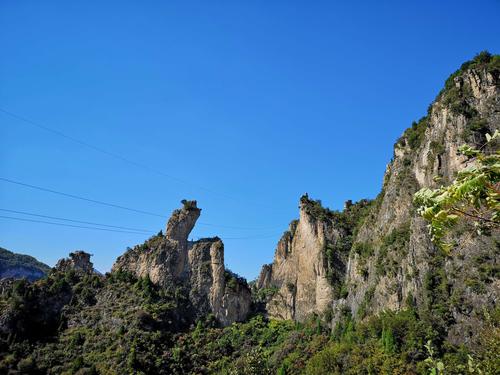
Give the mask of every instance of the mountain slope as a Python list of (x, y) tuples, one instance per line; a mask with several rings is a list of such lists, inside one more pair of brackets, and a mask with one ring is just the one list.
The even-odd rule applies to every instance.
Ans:
[(3, 248), (0, 248), (0, 279), (9, 278), (20, 279), (25, 278), (31, 281), (41, 278), (50, 270), (50, 267), (32, 257), (27, 255), (17, 254)]
[[(475, 230), (465, 223), (454, 232), (455, 248), (451, 257), (446, 256), (431, 243), (426, 224), (417, 214), (412, 202), (414, 193), (422, 187), (436, 187), (438, 183), (450, 183), (456, 172), (466, 166), (466, 158), (458, 154), (458, 148), (465, 143), (481, 146), (485, 141), (485, 134), (500, 129), (500, 57), (482, 54), (465, 64), (447, 80), (445, 88), (429, 108), (428, 114), (406, 131), (394, 146), (394, 156), (386, 171), (382, 191), (347, 228), (343, 224), (352, 214), (353, 207), (360, 214), (358, 205), (348, 204), (343, 212), (334, 213), (305, 197), (301, 198), (300, 221), (292, 223), (290, 232), (286, 232), (278, 245), (273, 264), (264, 266), (257, 284), (258, 288), (274, 288), (274, 294), (267, 301), (267, 313), (274, 318), (287, 317), (302, 321), (308, 317), (302, 310), (331, 317), (333, 327), (348, 314), (359, 320), (386, 310), (400, 310), (415, 305), (421, 314), (433, 323), (434, 329), (448, 335), (450, 340), (458, 344), (471, 340), (481, 321), (478, 306), (485, 309), (493, 309), (499, 296), (499, 230), (482, 236), (475, 235)], [(331, 297), (328, 303), (318, 296), (318, 290)], [(314, 238), (313, 244), (300, 238)], [(330, 285), (324, 283), (330, 273)], [(308, 234), (304, 235), (304, 229), (298, 230), (307, 227)], [(333, 289), (340, 292), (332, 295)]]
[[(416, 213), (412, 203), (413, 193), (421, 187), (434, 187), (441, 183), (448, 183), (452, 181), (456, 172), (466, 166), (466, 158), (456, 151), (465, 142), (481, 146), (485, 141), (485, 134), (500, 129), (500, 71), (498, 58), (485, 58), (478, 56), (475, 61), (466, 64), (448, 79), (445, 89), (441, 92), (425, 117), (405, 132), (395, 145), (394, 158), (387, 168), (379, 206), (372, 210), (373, 219), (362, 224), (353, 244), (373, 249), (366, 254), (355, 252), (350, 257), (346, 282), (350, 292), (345, 302), (355, 315), (373, 314), (388, 309), (401, 309), (410, 304), (416, 304), (420, 312), (435, 321), (434, 327), (439, 330), (447, 331), (450, 339), (464, 343), (470, 339), (466, 333), (476, 330), (477, 319), (470, 315), (472, 311), (479, 313), (478, 308), (494, 308), (500, 293), (498, 275), (499, 247), (499, 230), (479, 237), (472, 226), (465, 223), (454, 232), (455, 247), (452, 251), (452, 256), (447, 256), (431, 244), (425, 222)], [(491, 269), (484, 274), (483, 268)]]

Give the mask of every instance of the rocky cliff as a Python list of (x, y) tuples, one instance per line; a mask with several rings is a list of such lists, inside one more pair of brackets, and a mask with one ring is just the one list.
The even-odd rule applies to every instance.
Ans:
[(268, 314), (273, 317), (303, 320), (312, 313), (328, 312), (334, 324), (347, 313), (358, 319), (386, 310), (399, 310), (412, 305), (417, 307), (422, 314), (437, 316), (436, 329), (449, 328), (449, 338), (453, 341), (467, 341), (480, 321), (480, 308), (494, 307), (500, 293), (499, 270), (499, 241), (498, 230), (480, 236), (464, 222), (453, 234), (456, 245), (450, 257), (435, 248), (430, 240), (425, 222), (418, 216), (412, 203), (413, 194), (422, 187), (434, 187), (452, 181), (457, 171), (466, 166), (466, 159), (457, 153), (458, 147), (465, 143), (480, 145), (484, 143), (486, 133), (491, 133), (500, 128), (499, 66), (497, 58), (479, 56), (474, 60), (465, 64), (447, 80), (445, 87), (428, 110), (428, 114), (406, 131), (394, 146), (394, 156), (385, 173), (382, 191), (374, 201), (364, 204), (365, 208), (348, 204), (343, 212), (334, 213), (316, 206), (306, 197), (301, 198), (299, 222), (294, 222), (278, 243), (273, 264), (264, 266), (257, 282), (257, 288), (274, 288), (267, 304)]
[(314, 313), (321, 313), (330, 308), (335, 292), (332, 280), (344, 277), (347, 258), (342, 254), (338, 254), (335, 264), (335, 269), (329, 268), (328, 261), (329, 255), (327, 249), (340, 245), (349, 234), (347, 229), (339, 222), (339, 217), (332, 212), (321, 207), (320, 203), (312, 200), (305, 194), (300, 200), (299, 220), (291, 222), (288, 231), (284, 233), (277, 246), (273, 263), (264, 266), (257, 281), (257, 288), (273, 289), (267, 305), (268, 313), (272, 316), (287, 319), (303, 320)]
[(192, 307), (193, 320), (212, 313), (221, 324), (226, 325), (236, 321), (243, 321), (251, 310), (251, 297), (250, 290), (244, 279), (237, 277), (224, 267), (224, 246), (222, 241), (218, 238), (201, 239), (197, 241), (188, 241), (188, 237), (201, 213), (195, 201), (183, 201), (183, 208), (174, 211), (167, 224), (165, 235), (161, 233), (147, 241), (145, 244), (134, 247), (118, 258), (113, 267), (113, 272), (129, 272), (140, 278), (149, 278), (153, 283), (165, 288), (179, 287), (187, 294)]
[(90, 260), (92, 254), (79, 250), (70, 253), (68, 258), (64, 258), (59, 260), (55, 266), (55, 270), (59, 272), (64, 272), (73, 271), (85, 273), (93, 273), (94, 271), (93, 263)]

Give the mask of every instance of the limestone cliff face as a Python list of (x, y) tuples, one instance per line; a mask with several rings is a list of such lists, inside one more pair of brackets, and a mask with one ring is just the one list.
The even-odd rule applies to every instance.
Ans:
[(224, 247), (222, 241), (217, 237), (188, 242), (188, 237), (201, 213), (195, 201), (183, 201), (182, 209), (175, 210), (167, 224), (165, 235), (161, 234), (150, 239), (145, 244), (134, 247), (118, 258), (113, 267), (113, 272), (122, 271), (128, 271), (139, 277), (149, 277), (152, 282), (166, 288), (181, 287), (187, 290), (192, 308), (192, 314), (194, 319), (210, 314), (214, 315), (221, 324), (226, 325), (236, 321), (243, 321), (247, 316), (251, 307), (251, 295), (246, 281), (231, 274), (224, 266)]
[(283, 236), (278, 243), (273, 264), (264, 266), (257, 282), (257, 288), (273, 288), (277, 289), (267, 305), (269, 316), (285, 319), (303, 320), (314, 313), (321, 313), (330, 308), (333, 297), (333, 288), (329, 280), (330, 274), (326, 258), (326, 245), (338, 242), (345, 234), (342, 228), (336, 226), (335, 221), (329, 218), (318, 218), (315, 211), (318, 207), (317, 202), (311, 201), (305, 194), (300, 201), (300, 220), (291, 222), (289, 230)]
[(153, 237), (144, 244), (135, 247), (118, 258), (112, 270), (126, 270), (133, 273), (138, 277), (149, 277), (153, 283), (165, 286), (185, 281), (189, 279), (188, 254), (188, 237), (196, 222), (200, 215), (201, 211), (196, 205), (195, 201), (183, 202), (183, 208), (175, 210), (168, 221), (165, 232), (167, 234)]
[(173, 277), (186, 277), (188, 274), (188, 262), (186, 257), (188, 246), (188, 237), (201, 213), (200, 209), (196, 207), (196, 201), (186, 201), (182, 201), (184, 206), (183, 209), (174, 211), (166, 226), (166, 237), (174, 243), (174, 247), (176, 250), (176, 257), (175, 261), (172, 265)]
[[(278, 244), (273, 264), (264, 267), (256, 284), (259, 288), (279, 288), (267, 305), (268, 314), (275, 317), (303, 320), (308, 314), (332, 308), (333, 324), (348, 310), (357, 320), (387, 310), (400, 310), (412, 304), (425, 315), (438, 307), (442, 312), (436, 315), (445, 322), (451, 342), (464, 342), (476, 328), (480, 308), (494, 306), (500, 295), (500, 282), (497, 275), (500, 258), (498, 231), (480, 236), (464, 223), (453, 235), (457, 244), (451, 256), (446, 256), (431, 243), (425, 222), (417, 215), (412, 202), (414, 193), (422, 187), (434, 187), (451, 182), (457, 171), (467, 166), (465, 158), (456, 152), (463, 143), (478, 145), (485, 143), (485, 134), (500, 129), (500, 70), (476, 63), (465, 66), (448, 80), (445, 88), (430, 107), (427, 115), (405, 132), (395, 145), (393, 159), (387, 167), (382, 190), (377, 199), (371, 202), (367, 211), (347, 227), (338, 221), (326, 219), (316, 212), (308, 211), (302, 202), (299, 222), (286, 233)], [(325, 246), (339, 241), (350, 244), (346, 257), (333, 245), (333, 256), (325, 260)], [(325, 277), (329, 269), (334, 271), (334, 279)], [(340, 216), (350, 212), (348, 206)], [(340, 286), (341, 292), (335, 294), (335, 289)], [(435, 176), (440, 176), (440, 181), (436, 183)]]
[(251, 297), (249, 289), (244, 281), (234, 278), (232, 274), (225, 270), (224, 263), (224, 249), (222, 241), (217, 238), (199, 240), (191, 245), (189, 252), (190, 286), (191, 284), (190, 298), (196, 308), (205, 313), (213, 313), (219, 322), (226, 326), (236, 321), (244, 321), (251, 307)]
[[(484, 134), (500, 129), (500, 85), (499, 71), (481, 68), (462, 71), (447, 82), (447, 87), (429, 109), (429, 114), (410, 130), (406, 131), (395, 146), (393, 161), (388, 165), (384, 180), (383, 190), (378, 199), (378, 203), (371, 212), (371, 219), (362, 224), (354, 243), (371, 249), (367, 257), (352, 251), (348, 265), (346, 279), (349, 295), (343, 303), (348, 306), (354, 315), (362, 316), (386, 310), (398, 310), (414, 302), (420, 310), (431, 309), (440, 288), (445, 288), (440, 298), (451, 300), (449, 304), (450, 339), (460, 341), (467, 338), (459, 331), (470, 332), (474, 319), (470, 318), (471, 313), (476, 314), (480, 306), (493, 306), (500, 295), (498, 278), (485, 275), (480, 268), (497, 267), (499, 259), (498, 242), (498, 231), (482, 236), (475, 235), (473, 228), (460, 227), (453, 236), (457, 244), (451, 257), (445, 256), (431, 244), (425, 222), (417, 215), (412, 205), (413, 193), (423, 187), (436, 187), (440, 184), (451, 182), (458, 170), (466, 167), (466, 159), (457, 153), (458, 148), (465, 143), (480, 145), (485, 141)], [(439, 176), (441, 180), (435, 183), (435, 176)]]

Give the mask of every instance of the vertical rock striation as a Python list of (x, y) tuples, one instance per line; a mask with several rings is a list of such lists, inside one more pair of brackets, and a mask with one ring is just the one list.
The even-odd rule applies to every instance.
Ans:
[(417, 214), (413, 205), (413, 194), (422, 187), (434, 187), (451, 182), (458, 171), (467, 166), (467, 160), (456, 152), (464, 142), (478, 147), (485, 142), (485, 134), (500, 130), (500, 68), (497, 60), (482, 57), (467, 63), (447, 80), (445, 87), (428, 110), (428, 114), (406, 131), (394, 146), (394, 157), (387, 167), (381, 194), (360, 211), (360, 207), (348, 201), (343, 212), (333, 213), (316, 205), (306, 197), (301, 198), (299, 221), (292, 223), (277, 245), (273, 264), (264, 266), (256, 283), (257, 289), (274, 288), (274, 294), (267, 302), (268, 315), (278, 318), (304, 320), (308, 315), (331, 309), (334, 324), (347, 311), (357, 320), (387, 310), (398, 310), (413, 306), (424, 316), (434, 316), (437, 330), (446, 326), (450, 341), (458, 343), (470, 340), (479, 323), (480, 308), (493, 308), (500, 295), (500, 284), (498, 278), (498, 266), (500, 259), (498, 229), (479, 237), (466, 222), (453, 233), (456, 244), (452, 256), (447, 256), (433, 246), (429, 238), (426, 224)]
[(113, 268), (113, 272), (122, 271), (130, 272), (140, 278), (149, 277), (153, 283), (166, 288), (181, 287), (188, 291), (190, 303), (192, 307), (191, 313), (194, 320), (212, 313), (223, 326), (236, 321), (243, 321), (247, 316), (251, 308), (251, 294), (245, 280), (237, 277), (224, 268), (224, 247), (222, 242), (218, 237), (202, 239), (195, 241), (188, 241), (188, 237), (201, 213), (195, 201), (183, 201), (183, 208), (174, 211), (167, 224), (165, 235), (160, 234), (148, 240), (145, 244), (134, 247), (118, 258)]
[(500, 130), (500, 71), (478, 63), (471, 69), (466, 65), (449, 78), (445, 88), (430, 107), (427, 115), (405, 132), (395, 145), (394, 156), (385, 173), (383, 188), (370, 214), (370, 219), (361, 224), (353, 246), (371, 248), (370, 252), (363, 254), (351, 252), (347, 269), (346, 284), (349, 293), (344, 305), (350, 309), (353, 315), (359, 318), (386, 310), (399, 310), (414, 304), (422, 314), (432, 314), (435, 309), (445, 310), (440, 318), (446, 321), (451, 342), (463, 342), (470, 339), (463, 332), (473, 332), (479, 308), (493, 307), (500, 294), (499, 283), (494, 271), (485, 274), (481, 269), (498, 270), (499, 253), (498, 248), (498, 231), (479, 236), (471, 225), (464, 223), (452, 234), (456, 244), (451, 256), (447, 256), (433, 246), (428, 235), (426, 224), (416, 213), (412, 204), (413, 194), (422, 187), (434, 187), (451, 182), (458, 171), (468, 166), (466, 159), (456, 151), (464, 142), (480, 147), (485, 141), (485, 134)]
[(329, 269), (327, 258), (327, 248), (340, 242), (342, 237), (346, 236), (345, 230), (336, 224), (336, 219), (329, 211), (322, 208), (319, 203), (309, 199), (305, 194), (300, 200), (299, 220), (293, 221), (278, 243), (273, 263), (264, 266), (257, 282), (257, 288), (275, 288), (274, 293), (267, 304), (268, 314), (272, 317), (302, 321), (312, 314), (319, 314), (330, 308), (334, 293), (334, 285), (329, 281), (336, 276), (342, 279), (342, 275), (334, 275), (337, 271)]

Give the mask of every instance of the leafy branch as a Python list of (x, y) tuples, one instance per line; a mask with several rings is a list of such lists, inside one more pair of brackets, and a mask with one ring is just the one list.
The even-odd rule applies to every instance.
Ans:
[(487, 141), (481, 148), (477, 149), (464, 145), (459, 148), (459, 152), (469, 158), (470, 165), (459, 172), (452, 184), (435, 189), (423, 188), (415, 194), (414, 200), (418, 213), (429, 222), (429, 229), (432, 241), (440, 248), (446, 252), (450, 251), (453, 244), (444, 240), (449, 230), (462, 218), (473, 221), (479, 234), (492, 228), (500, 228), (500, 151), (487, 153), (483, 151), (487, 145), (492, 145), (496, 139), (500, 138), (500, 134), (497, 129), (493, 135), (486, 134)]

